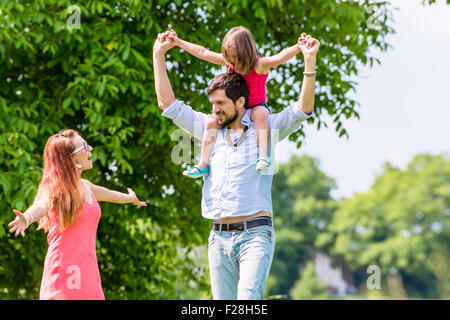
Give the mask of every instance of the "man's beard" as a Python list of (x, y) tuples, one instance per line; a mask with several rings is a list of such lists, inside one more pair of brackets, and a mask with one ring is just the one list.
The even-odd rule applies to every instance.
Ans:
[(237, 110), (237, 107), (235, 106), (234, 114), (230, 116), (224, 113), (225, 116), (225, 120), (223, 122), (219, 122), (219, 126), (220, 125), (222, 129), (223, 128), (227, 127), (228, 125), (232, 123), (237, 119), (238, 114)]

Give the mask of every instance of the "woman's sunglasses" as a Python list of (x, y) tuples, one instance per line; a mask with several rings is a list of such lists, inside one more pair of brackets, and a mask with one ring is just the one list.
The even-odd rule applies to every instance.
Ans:
[(85, 140), (83, 144), (81, 147), (80, 147), (76, 149), (72, 152), (72, 155), (84, 149), (85, 150), (89, 152), (89, 146), (87, 142)]

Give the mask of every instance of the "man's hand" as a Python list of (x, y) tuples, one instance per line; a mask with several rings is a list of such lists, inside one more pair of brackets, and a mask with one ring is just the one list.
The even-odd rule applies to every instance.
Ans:
[(165, 110), (169, 106), (176, 100), (168, 77), (166, 68), (165, 63), (165, 56), (166, 52), (175, 46), (174, 41), (170, 39), (168, 35), (172, 32), (170, 31), (164, 32), (166, 33), (159, 34), (154, 44), (153, 51), (153, 59), (155, 87), (156, 95), (157, 93), (158, 106), (161, 110)]
[(171, 29), (171, 30), (165, 33), (167, 39), (172, 40), (175, 46), (179, 46), (180, 40), (175, 30), (173, 29)]
[(171, 33), (171, 31), (165, 31), (167, 32), (158, 34), (157, 40), (155, 42), (153, 48), (153, 52), (156, 53), (164, 54), (168, 51), (175, 46), (175, 44), (173, 40), (168, 37)]
[(298, 40), (298, 45), (304, 56), (316, 56), (320, 46), (320, 42), (317, 39), (313, 38), (305, 33), (302, 33), (301, 37)]

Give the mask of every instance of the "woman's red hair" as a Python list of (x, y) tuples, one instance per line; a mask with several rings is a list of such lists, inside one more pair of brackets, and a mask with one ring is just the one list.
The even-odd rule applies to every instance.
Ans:
[[(44, 172), (38, 188), (38, 195), (47, 201), (48, 211), (54, 210), (58, 218), (59, 228), (61, 232), (74, 223), (78, 212), (85, 205), (85, 199), (81, 181), (81, 177), (77, 172), (76, 165), (72, 155), (75, 147), (73, 143), (73, 138), (79, 133), (74, 130), (63, 130), (49, 138), (44, 149)], [(44, 217), (39, 220), (39, 229), (49, 230), (49, 218), (47, 213)]]

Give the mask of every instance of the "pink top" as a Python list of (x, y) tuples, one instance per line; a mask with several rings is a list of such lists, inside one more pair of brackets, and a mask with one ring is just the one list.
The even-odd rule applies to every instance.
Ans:
[(101, 280), (96, 255), (96, 235), (98, 223), (101, 215), (101, 210), (99, 205), (91, 191), (92, 197), (92, 203), (86, 202), (85, 206), (79, 213), (74, 223), (61, 233), (59, 230), (58, 217), (54, 210), (49, 212), (49, 230), (47, 241), (49, 245), (45, 261), (43, 274), (40, 291), (40, 300), (52, 299), (77, 300), (105, 300), (101, 284)]
[[(267, 101), (266, 92), (266, 83), (269, 73), (265, 74), (259, 74), (253, 69), (249, 75), (239, 73), (244, 77), (249, 88), (249, 99), (248, 108), (255, 106), (259, 104)], [(232, 67), (230, 70), (237, 73)], [(260, 60), (257, 56), (256, 61)]]

